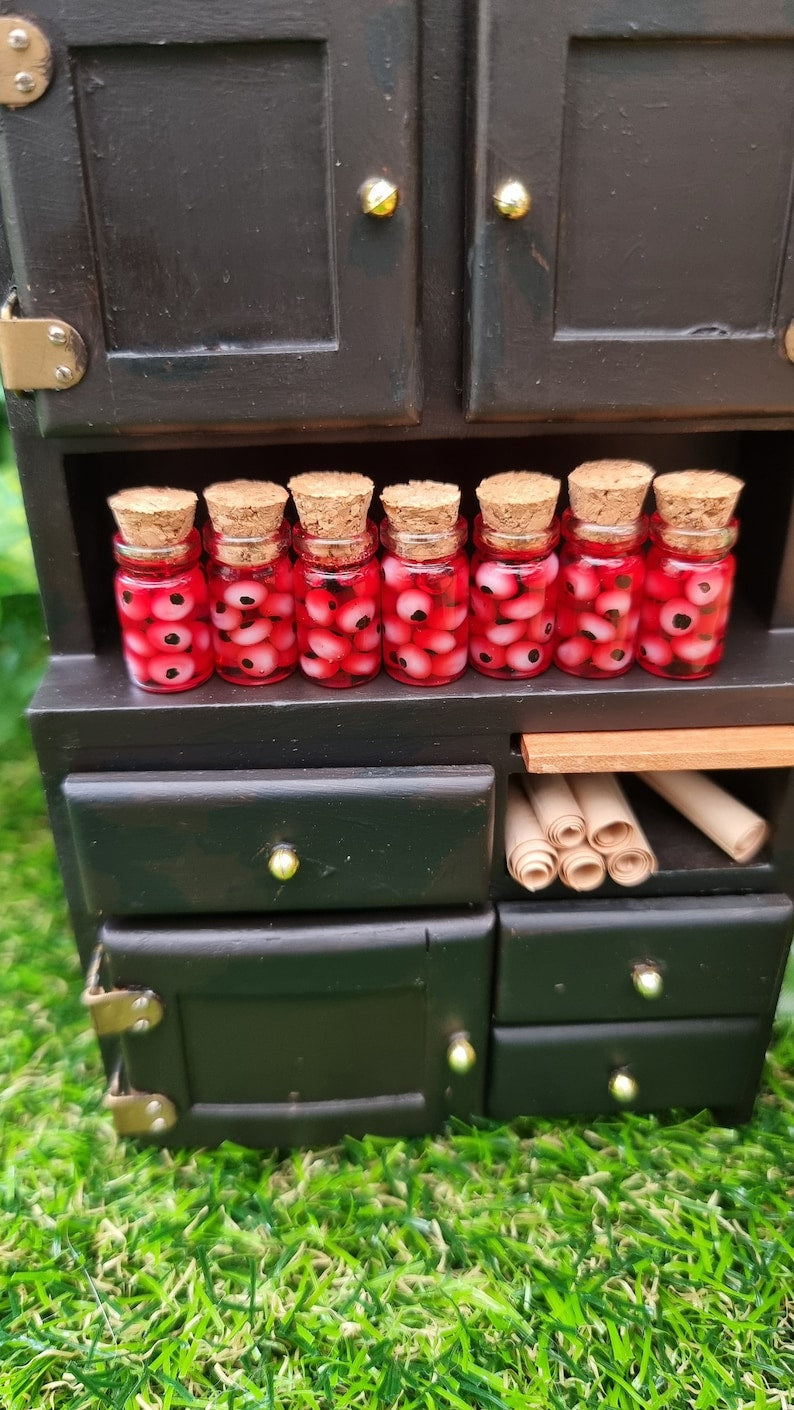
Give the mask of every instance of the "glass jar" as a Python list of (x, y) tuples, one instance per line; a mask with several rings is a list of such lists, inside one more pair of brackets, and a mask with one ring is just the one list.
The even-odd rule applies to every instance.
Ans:
[(387, 551), (382, 560), (384, 631), (384, 663), (389, 676), (405, 684), (434, 686), (445, 685), (457, 680), (466, 670), (468, 641), (469, 563), (463, 548), (467, 537), (467, 522), (461, 517), (452, 529), (430, 534), (414, 534), (393, 530), (387, 519), (381, 524), (381, 539)]
[(205, 682), (214, 670), (209, 625), (209, 607), (206, 581), (200, 564), (201, 540), (197, 530), (193, 529), (186, 541), (162, 548), (142, 548), (129, 545), (117, 533), (113, 540), (114, 555), (118, 566), (115, 578), (115, 594), (121, 633), (122, 649), (128, 672), (134, 684), (149, 692), (170, 693), (193, 688)]
[(600, 679), (623, 674), (630, 668), (634, 660), (645, 567), (642, 549), (647, 535), (647, 518), (643, 516), (628, 524), (609, 527), (589, 524), (575, 518), (569, 508), (562, 516), (562, 533), (565, 541), (561, 553), (554, 656), (554, 662), (561, 670), (578, 677)]
[(299, 525), (294, 529), (293, 540), (298, 557), (294, 572), (299, 663), (302, 674), (323, 685), (335, 688), (352, 687), (373, 679), (378, 674), (381, 664), (381, 609), (380, 576), (376, 555), (378, 536), (375, 524), (368, 520), (365, 532), (350, 539), (326, 540), (307, 534)]
[(651, 547), (648, 555), (637, 652), (638, 662), (649, 672), (662, 678), (699, 680), (710, 675), (722, 657), (724, 639), (729, 617), (735, 572), (735, 559), (732, 550), (738, 535), (738, 520), (721, 529), (694, 530), (668, 526), (656, 512), (651, 518)]
[[(288, 677), (296, 668), (298, 656), (293, 588), (293, 568), (289, 555), (290, 527), (284, 522), (276, 533), (265, 538), (249, 539), (230, 538), (217, 532), (208, 523), (204, 533), (205, 546), (209, 556), (208, 575), (213, 646), (216, 672), (225, 680), (241, 686), (256, 686), (275, 683)], [(246, 558), (245, 564), (224, 560)]]
[(559, 540), (559, 522), (555, 517), (549, 528), (524, 535), (500, 533), (484, 525), (479, 514), (474, 523), (475, 550), (471, 565), (469, 662), (479, 673), (499, 679), (531, 678), (546, 670), (552, 661), (559, 560), (554, 550)]

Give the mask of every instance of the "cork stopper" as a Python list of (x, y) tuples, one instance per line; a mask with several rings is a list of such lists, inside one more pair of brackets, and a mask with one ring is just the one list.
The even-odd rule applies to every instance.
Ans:
[(222, 537), (214, 545), (214, 552), (219, 561), (235, 566), (244, 566), (271, 561), (282, 549), (277, 537), (282, 524), (289, 493), (282, 486), (268, 481), (239, 479), (210, 485), (203, 491), (213, 530)]
[(335, 563), (354, 562), (361, 558), (360, 544), (354, 545), (347, 551), (339, 545), (364, 535), (374, 484), (368, 477), (354, 472), (306, 472), (293, 477), (288, 483), (304, 533), (319, 541), (312, 544), (312, 556), (318, 559), (325, 559)]
[(588, 462), (577, 467), (568, 477), (569, 493), (572, 512), (577, 519), (591, 525), (612, 526), (631, 524), (640, 517), (648, 488), (654, 477), (654, 472), (650, 466), (639, 461), (614, 459)]
[(478, 486), (476, 491), (481, 511), (484, 528), (498, 534), (504, 542), (504, 547), (520, 549), (522, 538), (547, 531), (553, 519), (560, 488), (559, 481), (549, 475), (540, 473), (512, 471), (487, 477)]
[(178, 489), (148, 486), (122, 490), (107, 500), (123, 541), (133, 547), (153, 549), (165, 548), (184, 542), (193, 528), (197, 499), (196, 493)]
[(700, 529), (723, 528), (729, 524), (733, 516), (739, 496), (744, 486), (743, 482), (732, 475), (717, 471), (688, 470), (660, 475), (654, 485), (656, 504), (662, 517), (667, 523), (681, 528)]
[(427, 561), (455, 553), (459, 545), (458, 536), (455, 531), (459, 515), (461, 491), (455, 484), (425, 480), (412, 480), (407, 482), (386, 487), (381, 495), (395, 549), (403, 557), (417, 561)]

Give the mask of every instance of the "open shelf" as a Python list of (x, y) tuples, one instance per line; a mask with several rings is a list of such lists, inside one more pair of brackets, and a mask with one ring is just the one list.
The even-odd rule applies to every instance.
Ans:
[[(106, 497), (123, 488), (140, 484), (169, 485), (199, 492), (213, 481), (238, 477), (270, 478), (286, 484), (293, 474), (309, 469), (356, 470), (370, 475), (376, 486), (372, 517), (380, 518), (379, 492), (385, 484), (414, 476), (455, 481), (462, 489), (461, 510), (470, 523), (477, 510), (475, 488), (484, 475), (521, 467), (558, 475), (563, 486), (560, 507), (565, 503), (564, 477), (581, 460), (613, 456), (644, 459), (658, 472), (702, 466), (733, 472), (746, 481), (740, 505), (741, 530), (737, 554), (739, 587), (765, 627), (794, 627), (794, 590), (787, 585), (794, 576), (794, 486), (789, 469), (794, 448), (794, 432), (768, 432), (687, 434), (669, 428), (664, 434), (638, 435), (607, 430), (600, 434), (563, 434), (474, 441), (419, 441), (408, 447), (398, 442), (379, 442), (375, 456), (371, 444), (295, 444), (164, 450), (68, 454), (53, 465), (52, 475), (64, 484), (47, 486), (40, 474), (28, 508), (37, 520), (36, 538), (40, 545), (39, 566), (48, 614), (54, 625), (53, 649), (74, 650), (74, 623), (61, 630), (58, 604), (64, 589), (63, 574), (70, 573), (71, 591), (81, 597), (86, 626), (84, 650), (103, 649), (119, 638), (113, 596), (112, 520)], [(49, 506), (65, 491), (66, 508), (74, 527), (75, 558), (65, 566), (63, 533), (56, 537)], [(200, 502), (199, 523), (205, 513)]]
[(659, 862), (659, 872), (638, 887), (621, 887), (608, 878), (593, 892), (576, 893), (557, 881), (541, 892), (531, 893), (518, 885), (507, 873), (503, 852), (496, 861), (493, 889), (497, 900), (525, 901), (528, 907), (542, 901), (565, 900), (569, 902), (640, 897), (736, 894), (785, 890), (791, 885), (792, 860), (787, 845), (781, 845), (779, 838), (787, 838), (791, 831), (792, 775), (787, 768), (716, 771), (709, 775), (722, 786), (761, 813), (771, 823), (772, 839), (751, 862), (737, 863), (665, 801), (631, 774), (620, 774), (620, 781), (645, 831)]

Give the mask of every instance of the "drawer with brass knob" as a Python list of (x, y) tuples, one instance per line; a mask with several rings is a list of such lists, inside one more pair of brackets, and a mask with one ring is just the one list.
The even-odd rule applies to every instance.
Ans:
[(758, 895), (500, 905), (497, 950), (497, 973), (494, 1008), (497, 1024), (555, 1023), (754, 1014), (767, 1010), (773, 1002), (788, 947), (794, 908), (787, 895)]
[(518, 1115), (585, 1113), (606, 1113), (622, 1110), (660, 1110), (670, 1106), (744, 1112), (755, 1089), (763, 1056), (766, 1020), (747, 1017), (654, 1022), (496, 1027), (493, 1038), (486, 1112), (495, 1119), (511, 1119)]
[(153, 915), (328, 910), (462, 904), (487, 900), (491, 866), (494, 772), (487, 766), (405, 768), (126, 772), (69, 775), (62, 786), (87, 910), (94, 915)]

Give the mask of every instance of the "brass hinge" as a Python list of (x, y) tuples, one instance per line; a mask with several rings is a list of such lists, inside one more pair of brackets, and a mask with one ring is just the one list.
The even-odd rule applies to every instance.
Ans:
[(125, 1033), (143, 1033), (158, 1025), (164, 1014), (163, 1000), (152, 990), (144, 987), (117, 988), (106, 990), (102, 987), (100, 976), (104, 953), (102, 945), (98, 945), (93, 952), (86, 979), (86, 986), (82, 995), (82, 1002), (88, 1010), (95, 1032), (101, 1037)]
[(164, 1094), (125, 1089), (122, 1064), (120, 1060), (111, 1077), (109, 1086), (103, 1104), (111, 1113), (115, 1128), (119, 1135), (159, 1135), (172, 1128), (178, 1120), (178, 1112), (173, 1102)]
[(65, 390), (82, 381), (88, 362), (86, 346), (80, 334), (66, 322), (57, 317), (29, 318), (19, 316), (16, 291), (12, 291), (0, 310), (0, 376), (7, 391)]
[(0, 19), (0, 104), (13, 108), (26, 106), (42, 97), (49, 87), (52, 73), (52, 58), (50, 44), (43, 32), (29, 20), (13, 15), (2, 15)]

